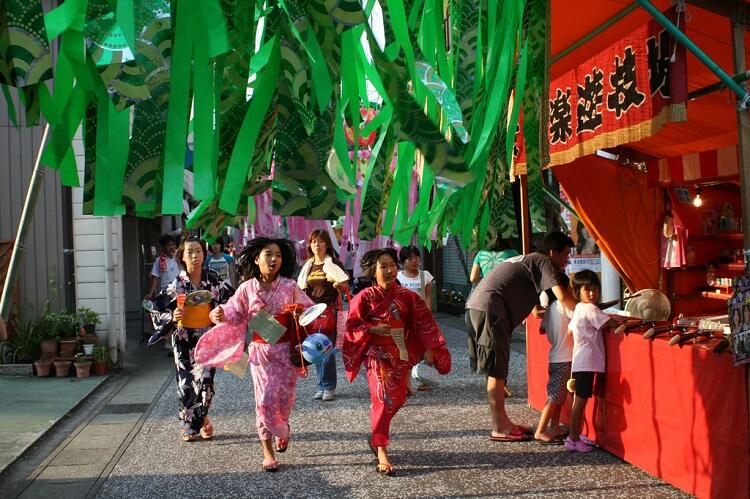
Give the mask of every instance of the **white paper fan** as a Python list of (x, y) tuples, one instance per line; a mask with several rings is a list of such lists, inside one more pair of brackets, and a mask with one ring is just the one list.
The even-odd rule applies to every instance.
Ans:
[(646, 289), (638, 291), (640, 295), (629, 300), (625, 307), (626, 312), (629, 312), (631, 316), (651, 321), (664, 321), (669, 319), (671, 312), (671, 305), (669, 299), (660, 291), (656, 289)]

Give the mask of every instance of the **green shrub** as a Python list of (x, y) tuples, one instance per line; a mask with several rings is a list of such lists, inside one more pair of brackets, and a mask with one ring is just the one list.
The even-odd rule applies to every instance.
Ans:
[(41, 337), (34, 326), (32, 322), (26, 322), (19, 325), (11, 338), (10, 342), (15, 352), (15, 361), (19, 363), (29, 363), (39, 356), (40, 349)]
[(87, 307), (80, 307), (77, 311), (78, 321), (83, 325), (91, 325), (100, 324), (100, 317), (98, 313)]

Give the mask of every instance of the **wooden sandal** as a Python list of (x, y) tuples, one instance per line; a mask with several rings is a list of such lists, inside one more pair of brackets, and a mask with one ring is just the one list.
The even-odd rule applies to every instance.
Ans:
[(376, 469), (377, 473), (387, 476), (392, 476), (395, 470), (395, 467), (391, 464), (386, 464), (381, 463), (377, 464)]

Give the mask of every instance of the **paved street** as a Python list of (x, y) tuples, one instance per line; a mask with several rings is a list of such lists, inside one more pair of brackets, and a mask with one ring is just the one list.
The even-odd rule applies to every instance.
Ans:
[[(217, 394), (212, 414), (217, 436), (211, 441), (185, 443), (180, 440), (176, 415), (176, 399), (172, 382), (159, 391), (149, 413), (130, 422), (131, 431), (121, 425), (111, 427), (110, 439), (125, 442), (109, 455), (79, 462), (89, 462), (89, 476), (80, 468), (77, 476), (72, 468), (58, 467), (57, 471), (69, 471), (70, 477), (63, 480), (47, 467), (21, 497), (49, 497), (49, 486), (66, 484), (69, 498), (92, 494), (101, 497), (257, 497), (262, 496), (411, 497), (502, 496), (506, 495), (572, 497), (681, 497), (685, 494), (599, 450), (587, 455), (567, 453), (561, 446), (543, 446), (533, 443), (495, 443), (488, 440), (489, 425), (482, 379), (468, 373), (464, 332), (447, 324), (458, 326), (461, 322), (445, 316), (440, 320), (454, 356), (454, 371), (430, 392), (417, 392), (394, 420), (391, 453), (398, 472), (394, 477), (379, 476), (366, 442), (369, 427), (367, 384), (360, 378), (351, 385), (345, 382), (340, 368), (338, 398), (333, 402), (312, 401), (314, 378), (300, 380), (297, 403), (291, 419), (292, 438), (288, 452), (280, 455), (281, 466), (278, 474), (266, 473), (260, 469), (261, 453), (255, 432), (250, 375), (244, 380), (225, 372), (217, 373)], [(507, 401), (513, 419), (533, 427), (538, 416), (525, 405), (525, 357), (514, 350), (511, 359), (511, 387), (517, 396)], [(87, 437), (91, 445), (79, 444), (80, 449), (93, 448), (96, 440), (107, 440), (107, 428), (101, 425)], [(162, 386), (160, 380), (150, 375), (144, 394)], [(123, 423), (128, 417), (110, 415), (111, 422)]]

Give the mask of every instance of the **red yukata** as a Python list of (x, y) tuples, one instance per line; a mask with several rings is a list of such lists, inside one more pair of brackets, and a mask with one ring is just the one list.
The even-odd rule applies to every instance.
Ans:
[[(426, 350), (435, 350), (436, 368), (445, 374), (450, 368), (450, 357), (445, 345), (445, 340), (429, 309), (419, 295), (396, 283), (387, 291), (376, 285), (363, 290), (352, 299), (346, 325), (346, 333), (342, 347), (342, 355), (347, 377), (351, 383), (357, 377), (361, 364), (365, 365), (371, 398), (371, 412), (372, 445), (376, 447), (388, 446), (391, 420), (406, 401), (406, 387), (411, 368), (421, 360)], [(401, 360), (396, 344), (391, 337), (372, 334), (369, 328), (386, 322), (393, 328), (403, 328), (408, 360)]]

